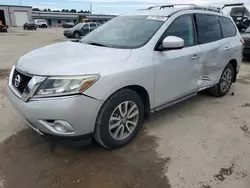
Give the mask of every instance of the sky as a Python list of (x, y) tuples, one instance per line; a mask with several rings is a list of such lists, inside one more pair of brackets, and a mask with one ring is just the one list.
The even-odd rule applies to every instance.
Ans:
[[(89, 10), (90, 4), (92, 4), (92, 12), (95, 13), (112, 14), (116, 14), (127, 13), (135, 11), (139, 9), (148, 7), (153, 5), (168, 4), (179, 4), (183, 3), (183, 0), (0, 0), (0, 4), (5, 5), (21, 5), (19, 4), (26, 5), (42, 9), (49, 8), (53, 10), (69, 9), (85, 10)], [(201, 5), (210, 5), (222, 7), (221, 6), (226, 3), (235, 3), (235, 0), (186, 0), (185, 3), (189, 3)], [(239, 2), (245, 3), (246, 7), (250, 10), (250, 0), (239, 0)]]

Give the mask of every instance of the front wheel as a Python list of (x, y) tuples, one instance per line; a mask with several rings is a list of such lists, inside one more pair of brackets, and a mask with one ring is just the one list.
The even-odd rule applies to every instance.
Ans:
[(217, 84), (213, 87), (210, 90), (211, 94), (216, 97), (222, 97), (226, 95), (230, 89), (231, 86), (233, 82), (233, 79), (235, 75), (235, 71), (232, 65), (232, 64), (229, 63), (225, 68), (222, 73), (222, 75), (218, 84)]
[(121, 147), (129, 143), (136, 136), (143, 121), (144, 113), (144, 105), (139, 95), (135, 92), (128, 89), (124, 89), (119, 91), (114, 94), (105, 102), (98, 115), (96, 123), (95, 136), (96, 141), (106, 148), (113, 149)]
[(77, 32), (75, 32), (73, 36), (75, 37), (73, 38), (80, 38), (80, 34)]

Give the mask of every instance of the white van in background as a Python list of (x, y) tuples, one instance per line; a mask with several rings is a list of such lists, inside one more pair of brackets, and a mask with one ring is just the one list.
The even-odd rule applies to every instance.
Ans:
[(47, 20), (41, 19), (35, 19), (34, 22), (39, 28), (47, 28), (48, 26), (47, 22), (45, 21)]

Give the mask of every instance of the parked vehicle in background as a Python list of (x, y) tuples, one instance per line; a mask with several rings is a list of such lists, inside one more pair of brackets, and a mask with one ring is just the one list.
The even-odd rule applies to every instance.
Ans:
[(67, 23), (63, 23), (62, 26), (64, 28), (71, 28), (75, 26), (76, 24), (72, 22), (65, 22)]
[(244, 40), (245, 45), (243, 53), (244, 56), (250, 56), (250, 27), (247, 29), (242, 33), (241, 34), (241, 35)]
[(37, 30), (37, 27), (35, 23), (33, 22), (27, 22), (23, 25), (23, 29), (26, 30)]
[(98, 27), (99, 27), (100, 24), (93, 22), (90, 22), (86, 23), (79, 23), (72, 28), (65, 30), (64, 31), (64, 36), (68, 37), (69, 38), (81, 38), (79, 37), (84, 36), (94, 30)]
[(0, 25), (0, 32), (8, 32), (8, 29), (6, 25)]
[(41, 19), (35, 19), (34, 22), (37, 26), (37, 27), (42, 28), (47, 28), (48, 26), (47, 22), (45, 21), (47, 20)]
[[(103, 146), (111, 149), (121, 147), (129, 143), (137, 134), (143, 122), (144, 118), (150, 114), (194, 96), (200, 91), (207, 89), (216, 97), (224, 97), (229, 91), (231, 86), (236, 80), (242, 60), (243, 42), (241, 36), (232, 19), (215, 9), (192, 6), (188, 8), (178, 8), (138, 11), (132, 14), (118, 16), (90, 33), (77, 42), (70, 41), (56, 44), (32, 51), (18, 60), (13, 67), (9, 77), (8, 98), (15, 108), (24, 116), (31, 128), (42, 135), (73, 143), (87, 144), (94, 138)], [(78, 25), (77, 27), (89, 29), (92, 23)]]
[(230, 16), (232, 17), (238, 28), (240, 32), (245, 29), (247, 29), (250, 25), (250, 15), (249, 11), (244, 5), (244, 3), (235, 3), (233, 4), (225, 4), (222, 9), (226, 8), (224, 7), (230, 7), (235, 6), (237, 7), (233, 7), (230, 12)]

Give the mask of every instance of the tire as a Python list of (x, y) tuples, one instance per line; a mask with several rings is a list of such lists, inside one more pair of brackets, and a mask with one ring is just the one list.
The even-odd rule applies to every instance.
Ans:
[(80, 38), (80, 33), (79, 32), (75, 32), (73, 35), (74, 38)]
[[(119, 148), (127, 144), (132, 141), (137, 134), (142, 124), (144, 117), (144, 105), (139, 95), (135, 92), (131, 90), (127, 89), (123, 89), (118, 91), (111, 96), (107, 100), (104, 104), (99, 112), (96, 122), (95, 133), (95, 140), (104, 147), (110, 149), (114, 149)], [(118, 115), (114, 112), (120, 112), (118, 106), (122, 104), (124, 105), (127, 103), (128, 108), (124, 123), (122, 119), (125, 118), (120, 118), (121, 121), (118, 121), (119, 126), (115, 126), (118, 127), (110, 130), (111, 117), (114, 117), (114, 115)], [(124, 138), (116, 139), (115, 140), (114, 136), (117, 130), (117, 137), (121, 136), (121, 129), (123, 129)], [(132, 122), (134, 120), (130, 118), (129, 119), (129, 115), (135, 114), (137, 112), (139, 113), (133, 117), (135, 121), (129, 126), (128, 122)], [(134, 109), (130, 113), (128, 111)], [(118, 117), (120, 116), (115, 116)]]
[[(222, 73), (219, 83), (214, 86), (215, 87), (210, 88), (210, 92), (213, 96), (218, 97), (222, 97), (226, 95), (230, 89), (233, 82), (233, 78), (234, 78), (236, 73), (235, 72), (234, 67), (229, 63), (225, 68)], [(225, 83), (224, 76), (229, 72), (227, 71), (231, 72), (231, 76), (229, 77), (231, 77), (230, 82), (227, 78), (227, 84), (228, 84), (225, 89), (222, 84)]]

